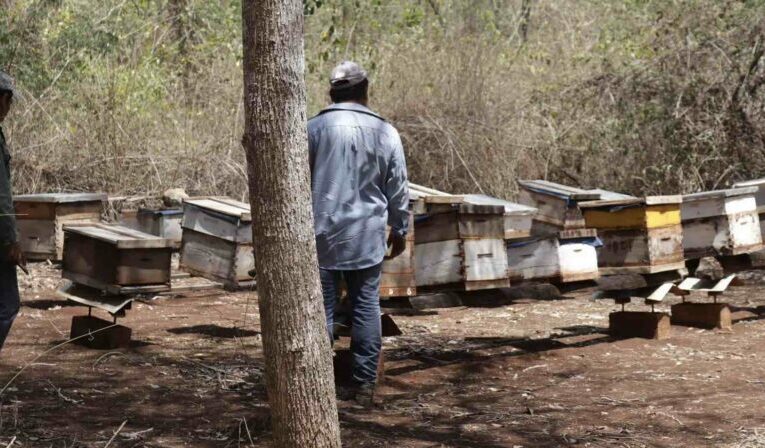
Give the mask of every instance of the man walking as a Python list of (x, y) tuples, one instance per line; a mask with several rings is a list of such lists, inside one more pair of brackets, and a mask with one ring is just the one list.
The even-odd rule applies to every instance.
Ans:
[[(0, 286), (0, 350), (3, 346), (20, 306), (20, 302), (16, 272), (16, 266), (24, 266), (26, 261), (17, 241), (16, 222), (11, 190), (10, 163), (11, 158), (8, 149), (2, 127), (0, 126)], [(5, 73), (0, 71), (0, 125), (2, 124), (9, 112), (14, 99), (18, 97), (14, 85), (13, 79)]]
[[(361, 404), (372, 405), (382, 343), (381, 332), (379, 293), (382, 261), (386, 258), (393, 258), (404, 252), (408, 221), (408, 188), (406, 167), (402, 143), (395, 128), (367, 107), (369, 82), (365, 71), (356, 63), (346, 61), (337, 66), (331, 74), (329, 93), (333, 103), (309, 121), (308, 127), (313, 206), (316, 239), (328, 332), (331, 339), (335, 309), (340, 291), (340, 284), (344, 280), (352, 310), (351, 350), (353, 357), (353, 375), (354, 386), (344, 398), (354, 398)], [(392, 228), (386, 241), (386, 223)]]

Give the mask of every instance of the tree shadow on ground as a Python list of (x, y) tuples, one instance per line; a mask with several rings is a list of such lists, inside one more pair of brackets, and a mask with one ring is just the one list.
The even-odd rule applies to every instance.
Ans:
[(165, 330), (171, 333), (180, 335), (189, 334), (197, 334), (217, 338), (231, 339), (236, 338), (251, 337), (261, 334), (258, 331), (242, 329), (234, 327), (224, 327), (212, 324), (200, 325), (172, 328)]
[(82, 307), (82, 305), (67, 300), (45, 299), (41, 299), (37, 300), (21, 300), (21, 306), (24, 307), (41, 310), (49, 310), (56, 307)]
[[(437, 347), (425, 355), (421, 355), (408, 348), (397, 349), (386, 351), (386, 358), (393, 359), (417, 359), (420, 364), (396, 367), (386, 371), (386, 376), (396, 376), (451, 364), (457, 364), (467, 361), (484, 361), (492, 359), (514, 357), (536, 353), (569, 348), (577, 348), (612, 342), (617, 340), (607, 335), (607, 330), (602, 328), (584, 325), (556, 328), (564, 334), (541, 338), (470, 337), (463, 339), (468, 346), (463, 349), (454, 349), (447, 344), (441, 344), (442, 350)], [(500, 348), (509, 348), (512, 350), (489, 354), (475, 353), (480, 351)], [(603, 336), (591, 338), (578, 338), (599, 334)], [(573, 342), (563, 340), (568, 338), (575, 338)]]

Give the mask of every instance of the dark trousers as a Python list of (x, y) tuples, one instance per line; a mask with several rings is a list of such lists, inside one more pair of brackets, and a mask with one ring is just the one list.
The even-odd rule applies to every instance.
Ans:
[(16, 266), (8, 263), (2, 263), (0, 266), (0, 350), (1, 350), (15, 318), (20, 308), (20, 300), (17, 279)]
[(352, 376), (354, 381), (358, 383), (376, 383), (378, 362), (382, 346), (379, 293), (381, 274), (381, 264), (366, 269), (346, 271), (320, 270), (328, 332), (331, 341), (333, 341), (333, 325), (342, 282), (344, 279), (347, 289), (348, 297), (351, 307), (351, 350), (353, 358), (353, 367)]

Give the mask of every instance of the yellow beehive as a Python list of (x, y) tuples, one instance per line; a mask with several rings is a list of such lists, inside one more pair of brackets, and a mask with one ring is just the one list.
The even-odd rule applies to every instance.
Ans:
[(598, 254), (598, 265), (602, 275), (609, 275), (627, 273), (653, 273), (684, 268), (684, 262), (682, 245), (683, 233), (681, 222), (681, 196), (653, 196), (651, 197), (587, 202), (580, 204), (587, 228), (595, 228), (603, 243)]

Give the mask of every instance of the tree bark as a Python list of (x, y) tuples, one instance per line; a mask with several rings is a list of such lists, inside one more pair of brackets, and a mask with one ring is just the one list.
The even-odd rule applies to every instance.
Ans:
[(303, 4), (301, 0), (244, 0), (243, 7), (245, 130), (243, 141), (247, 156), (250, 198), (253, 220), (253, 240), (266, 371), (267, 389), (271, 408), (274, 443), (276, 447), (341, 447), (333, 378), (330, 343), (327, 335), (313, 230), (308, 159), (303, 38)]

